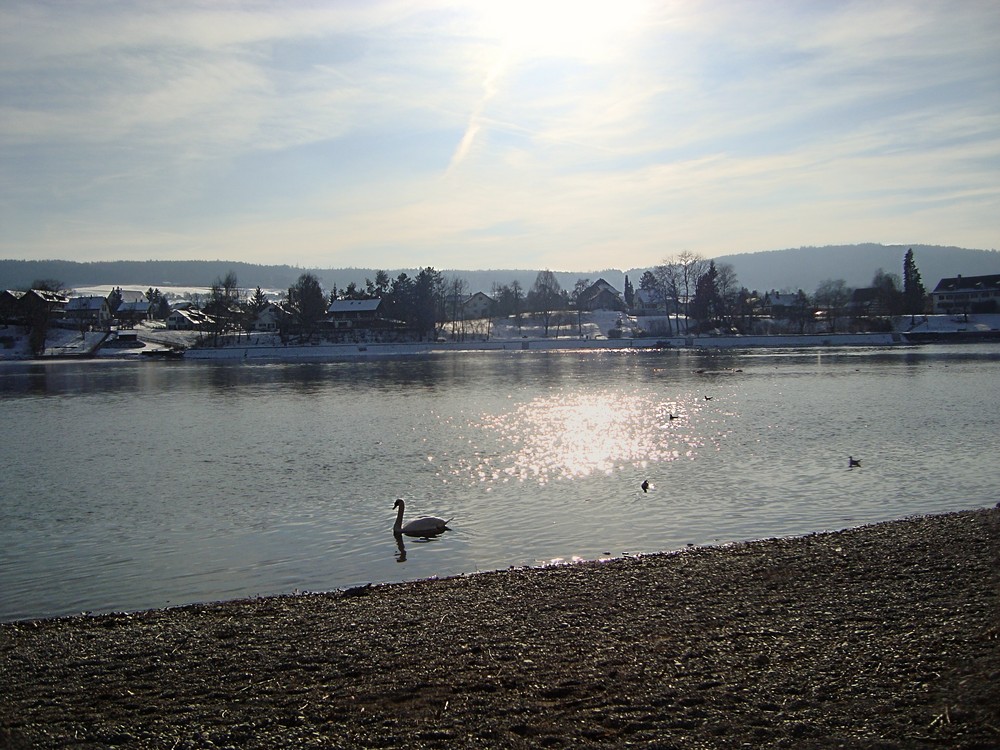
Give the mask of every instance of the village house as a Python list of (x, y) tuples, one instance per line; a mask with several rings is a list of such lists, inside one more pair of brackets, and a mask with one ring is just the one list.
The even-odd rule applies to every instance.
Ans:
[(807, 296), (800, 296), (800, 292), (784, 292), (772, 290), (765, 294), (762, 304), (764, 314), (776, 319), (784, 319), (798, 317), (806, 313), (812, 315), (815, 311)]
[(137, 323), (151, 318), (152, 314), (152, 304), (147, 299), (143, 299), (134, 301), (123, 301), (119, 306), (116, 312), (115, 316), (122, 325), (133, 326)]
[[(633, 296), (633, 303), (632, 314), (639, 316), (652, 316), (665, 314), (665, 306), (661, 297), (656, 293), (649, 290), (637, 289)], [(672, 308), (672, 301), (667, 302)]]
[(845, 312), (853, 318), (869, 318), (887, 314), (882, 305), (883, 291), (877, 288), (859, 288), (853, 290), (846, 306)]
[(25, 292), (16, 290), (4, 290), (0, 292), (0, 323), (9, 324), (20, 322), (22, 313), (20, 300), (24, 296)]
[(65, 320), (69, 323), (80, 328), (105, 329), (109, 327), (111, 319), (111, 311), (106, 297), (96, 296), (82, 296), (69, 299), (65, 307)]
[(351, 328), (370, 328), (379, 318), (379, 310), (383, 300), (379, 298), (359, 300), (347, 299), (332, 301), (327, 310), (329, 323), (334, 329)]
[(32, 289), (23, 293), (18, 300), (19, 316), (24, 322), (30, 322), (41, 317), (48, 319), (64, 317), (65, 308), (69, 301), (68, 297), (59, 293), (46, 290)]
[(462, 304), (463, 317), (468, 320), (479, 319), (490, 317), (493, 309), (494, 301), (491, 297), (480, 291), (467, 297)]
[(577, 302), (578, 309), (582, 311), (608, 310), (619, 311), (625, 311), (626, 307), (620, 292), (602, 278), (580, 293)]
[(282, 321), (286, 320), (291, 316), (288, 312), (275, 304), (270, 303), (259, 311), (254, 318), (252, 325), (253, 332), (268, 333), (274, 333), (279, 331)]
[(120, 294), (122, 302), (138, 302), (147, 299), (146, 293), (140, 290), (123, 290), (119, 288), (117, 291)]
[(191, 308), (183, 310), (179, 309), (171, 311), (166, 320), (166, 325), (169, 330), (187, 331), (200, 330), (208, 327), (212, 321), (212, 317), (196, 309)]
[(974, 313), (987, 314), (1000, 312), (1000, 274), (982, 276), (945, 278), (940, 281), (932, 292), (933, 312), (937, 314), (963, 314)]

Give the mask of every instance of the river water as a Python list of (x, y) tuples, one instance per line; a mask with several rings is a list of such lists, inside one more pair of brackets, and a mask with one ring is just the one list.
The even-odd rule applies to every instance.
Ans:
[[(0, 417), (3, 427), (3, 469), (0, 478), (0, 620), (149, 608), (248, 596), (337, 589), (357, 585), (669, 550), (698, 545), (836, 529), (916, 514), (990, 506), (1000, 499), (1000, 368), (1000, 345), (704, 352), (598, 351), (454, 353), (373, 362), (236, 364), (104, 361), (0, 364)], [(406, 539), (401, 548), (391, 531), (396, 497), (407, 500), (407, 518), (426, 514), (452, 518), (451, 531), (431, 541)], [(862, 459), (860, 468), (848, 469), (849, 455)]]

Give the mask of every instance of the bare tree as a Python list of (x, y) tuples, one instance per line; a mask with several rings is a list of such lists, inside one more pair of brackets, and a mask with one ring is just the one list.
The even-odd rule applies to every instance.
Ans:
[(465, 317), (463, 307), (468, 283), (462, 278), (456, 276), (447, 281), (446, 301), (447, 309), (450, 319), (453, 339), (465, 340)]
[(528, 294), (529, 307), (541, 317), (544, 327), (544, 334), (547, 338), (552, 314), (563, 300), (562, 290), (554, 274), (549, 269), (539, 272), (533, 285)]
[(899, 276), (893, 273), (887, 273), (880, 267), (874, 275), (871, 286), (876, 290), (876, 296), (878, 311), (882, 316), (890, 316), (902, 314), (904, 299)]
[(515, 279), (510, 285), (511, 293), (513, 304), (513, 312), (519, 335), (521, 333), (522, 317), (521, 318), (522, 307), (524, 300), (524, 294), (523, 289), (519, 281)]
[(591, 285), (590, 278), (581, 278), (576, 281), (571, 297), (577, 311), (577, 318), (578, 336), (582, 337), (582, 302), (581, 298), (583, 294)]
[(708, 271), (708, 261), (698, 254), (687, 251), (682, 251), (673, 262), (677, 270), (677, 276), (675, 284), (676, 291), (681, 298), (685, 315), (685, 332), (689, 331), (689, 318), (690, 304), (694, 296), (698, 281)]
[(233, 271), (229, 271), (224, 278), (217, 278), (210, 287), (209, 300), (205, 305), (204, 309), (212, 318), (211, 331), (216, 336), (236, 327), (240, 312), (241, 294), (238, 285), (237, 276)]
[(675, 270), (670, 264), (660, 264), (653, 268), (652, 273), (655, 283), (655, 298), (662, 303), (667, 322), (667, 335), (673, 335), (673, 327), (670, 314), (672, 305), (676, 314), (676, 301), (674, 293), (676, 287), (673, 283), (675, 279)]
[(835, 333), (837, 318), (842, 315), (851, 297), (851, 290), (846, 286), (846, 282), (842, 279), (826, 279), (819, 284), (814, 294), (814, 302), (824, 313), (829, 325), (829, 333)]
[(735, 322), (736, 312), (739, 302), (740, 287), (735, 269), (732, 264), (726, 263), (716, 264), (716, 289), (718, 294), (719, 314), (723, 322), (728, 326), (732, 327)]
[(684, 251), (676, 256), (664, 260), (663, 264), (656, 266), (653, 270), (653, 274), (657, 281), (663, 298), (668, 305), (671, 301), (675, 310), (683, 310), (685, 318), (685, 331), (689, 331), (689, 321), (690, 304), (694, 296), (698, 281), (708, 271), (708, 261), (699, 255), (688, 251)]

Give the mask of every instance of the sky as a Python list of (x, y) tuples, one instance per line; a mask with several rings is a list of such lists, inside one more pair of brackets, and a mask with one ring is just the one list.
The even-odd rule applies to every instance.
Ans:
[(995, 0), (910, 1), (560, 0), (380, 0), (167, 2), (6, 0), (0, 6), (0, 257), (17, 259), (120, 260), (227, 260), (315, 267), (594, 270), (651, 266), (687, 250), (705, 257), (804, 246), (862, 243), (950, 245), (995, 250), (1000, 229), (1000, 8)]

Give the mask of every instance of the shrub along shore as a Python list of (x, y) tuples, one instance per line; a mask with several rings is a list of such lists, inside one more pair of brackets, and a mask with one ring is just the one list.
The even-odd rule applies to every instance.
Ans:
[(804, 747), (889, 748), (995, 748), (1000, 741), (1000, 508), (918, 517), (837, 532), (542, 569), (522, 569), (335, 592), (236, 601), (133, 613), (0, 624), (0, 748), (100, 747), (201, 748), (344, 747), (548, 747), (629, 746), (668, 748)]

